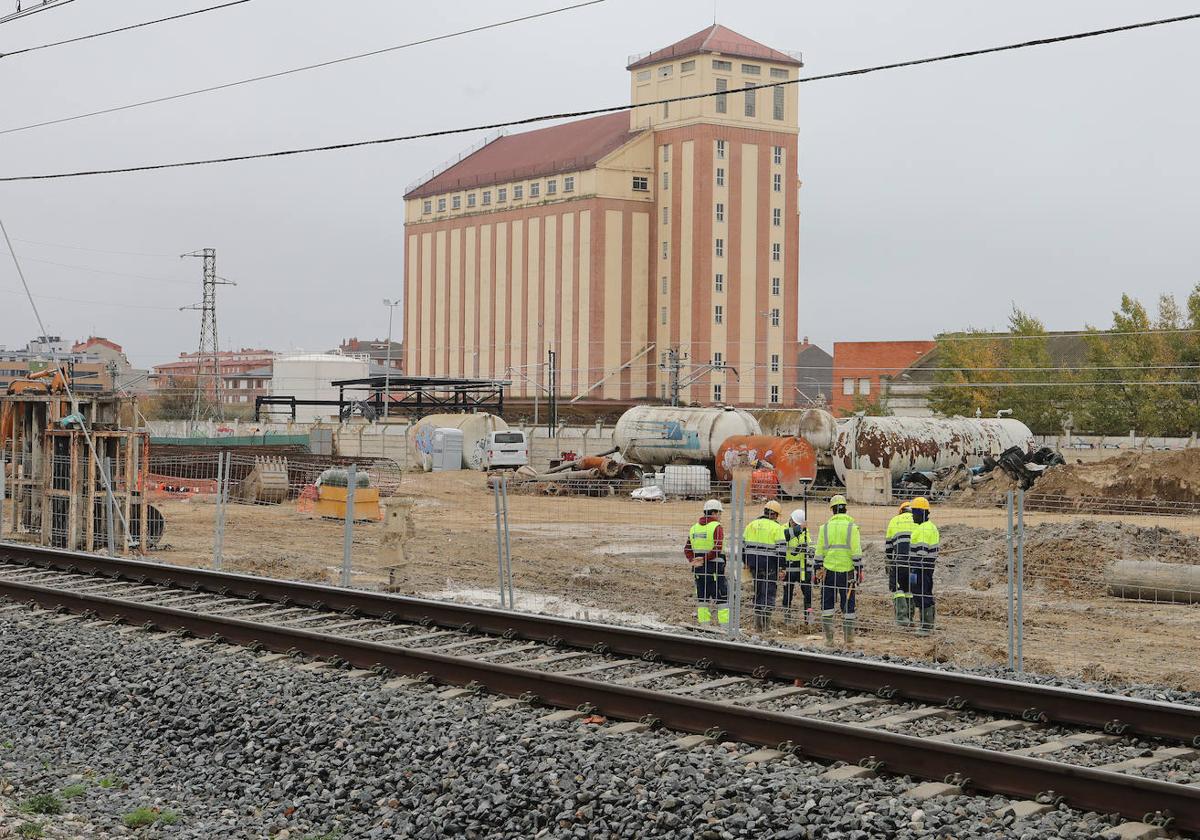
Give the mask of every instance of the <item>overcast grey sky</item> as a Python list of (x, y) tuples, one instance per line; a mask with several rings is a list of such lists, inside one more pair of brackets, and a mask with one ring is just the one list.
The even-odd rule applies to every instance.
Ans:
[[(1200, 72), (1200, 21), (1078, 42), (801, 86), (801, 332), (815, 341), (921, 338), (945, 329), (1002, 326), (1013, 301), (1058, 330), (1105, 322), (1123, 290), (1151, 299), (1166, 291), (1182, 296), (1199, 279), (1200, 117), (1192, 87)], [(351, 151), (165, 172), (0, 185), (0, 215), (17, 239), (168, 256), (208, 246), (218, 248), (218, 272), (240, 284), (218, 290), (222, 347), (325, 350), (346, 336), (383, 336), (388, 318), (380, 299), (402, 293), (402, 194), (407, 184), (479, 138), (467, 135)], [(588, 9), (322, 70), (92, 119), (0, 136), (0, 176), (168, 161), (403, 134), (628, 101), (627, 55), (667, 45), (712, 23), (712, 2), (611, 0)], [(255, 0), (228, 10), (0, 61), (0, 130), (364, 51), (560, 5), (556, 0), (418, 3), (384, 0)], [(720, 23), (773, 47), (804, 51), (806, 75), (1194, 12), (1195, 2), (884, 0), (719, 1)], [(110, 304), (39, 299), (48, 330), (72, 339), (96, 332), (124, 344), (136, 364), (166, 361), (198, 343), (198, 313), (176, 310), (200, 299), (199, 260), (97, 253), (17, 242), (34, 294)], [(81, 0), (0, 27), (0, 52), (211, 5), (215, 0)], [(7, 255), (0, 264), (0, 345), (21, 346), (37, 331)], [(157, 279), (151, 281), (83, 271), (50, 262)]]

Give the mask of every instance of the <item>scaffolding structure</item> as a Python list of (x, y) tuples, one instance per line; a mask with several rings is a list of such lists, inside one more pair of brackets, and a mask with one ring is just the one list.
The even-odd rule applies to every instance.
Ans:
[[(162, 516), (148, 506), (141, 479), (149, 458), (149, 434), (122, 427), (121, 416), (133, 416), (134, 398), (105, 394), (78, 396), (74, 405), (63, 394), (27, 394), (0, 395), (0, 414), (3, 418), (0, 453), (6, 476), (3, 520), (18, 535), (30, 535), (42, 544), (71, 550), (145, 553), (148, 544), (162, 534)], [(108, 472), (111, 496), (105, 491), (103, 473)], [(86, 425), (93, 439), (90, 447), (82, 427)], [(148, 523), (148, 540), (142, 540), (143, 523)]]

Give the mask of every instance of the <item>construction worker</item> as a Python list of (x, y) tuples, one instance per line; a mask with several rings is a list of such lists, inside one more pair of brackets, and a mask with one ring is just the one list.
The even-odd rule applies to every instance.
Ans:
[(814, 583), (822, 583), (821, 597), (822, 621), (826, 644), (830, 646), (834, 645), (833, 626), (836, 603), (842, 611), (844, 640), (848, 646), (852, 644), (856, 620), (855, 589), (864, 580), (860, 533), (856, 522), (846, 513), (847, 505), (845, 497), (839, 494), (830, 499), (831, 518), (819, 529), (814, 558), (822, 563), (813, 578)]
[(782, 509), (777, 501), (772, 500), (765, 503), (762, 515), (748, 523), (743, 532), (743, 553), (745, 566), (749, 569), (754, 581), (754, 614), (755, 630), (762, 631), (769, 629), (771, 613), (775, 604), (777, 582), (786, 547), (785, 528), (778, 522)]
[(802, 596), (805, 624), (812, 624), (811, 583), (806, 569), (811, 565), (811, 548), (804, 509), (797, 509), (791, 513), (789, 526), (785, 530), (786, 550), (784, 570), (781, 575), (783, 582), (782, 604), (785, 611), (785, 619), (789, 624), (794, 620), (795, 612), (792, 607), (795, 589), (799, 588)]
[(930, 504), (923, 496), (913, 499), (911, 507), (914, 525), (910, 538), (910, 547), (909, 551), (914, 612), (914, 622), (919, 615), (918, 635), (927, 635), (934, 630), (935, 612), (933, 588), (933, 577), (940, 544), (940, 533), (930, 518)]
[(888, 574), (888, 587), (892, 597), (896, 623), (903, 627), (912, 626), (913, 610), (910, 582), (909, 555), (910, 535), (914, 526), (910, 501), (905, 501), (900, 505), (898, 514), (889, 521), (885, 537), (885, 562)]
[(724, 626), (728, 624), (729, 618), (728, 593), (725, 566), (723, 527), (720, 522), (723, 509), (721, 501), (713, 499), (704, 503), (702, 516), (690, 529), (684, 552), (693, 570), (697, 601), (697, 622), (703, 626), (711, 623), (715, 607), (718, 625)]

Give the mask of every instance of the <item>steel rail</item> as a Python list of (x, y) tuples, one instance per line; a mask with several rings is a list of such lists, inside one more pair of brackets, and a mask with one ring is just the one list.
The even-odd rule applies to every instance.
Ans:
[(381, 668), (403, 674), (426, 674), (441, 682), (517, 697), (533, 695), (543, 704), (563, 708), (587, 707), (614, 719), (652, 720), (674, 730), (699, 733), (719, 730), (723, 737), (758, 745), (779, 746), (819, 760), (867, 763), (886, 772), (940, 780), (952, 778), (973, 789), (1030, 799), (1051, 791), (1074, 807), (1138, 820), (1159, 812), (1170, 812), (1175, 828), (1200, 832), (1200, 790), (1183, 785), (1100, 770), (793, 715), (717, 703), (691, 697), (462, 658), (427, 651), (218, 616), (0, 579), (0, 594), (19, 601), (32, 601), (47, 609), (63, 609), (170, 631), (183, 631), (282, 652), (299, 651), (311, 656), (333, 658), (361, 668)]
[(81, 553), (13, 543), (0, 543), (0, 561), (22, 562), (53, 569), (123, 577), (302, 606), (316, 606), (373, 617), (471, 630), (492, 635), (508, 634), (525, 639), (639, 657), (649, 654), (660, 661), (695, 665), (720, 671), (804, 682), (816, 686), (875, 693), (887, 697), (1018, 717), (1035, 722), (1050, 722), (1101, 729), (1111, 733), (1159, 737), (1200, 746), (1200, 707), (1190, 706), (858, 658), (732, 642), (690, 634), (669, 633), (358, 590)]

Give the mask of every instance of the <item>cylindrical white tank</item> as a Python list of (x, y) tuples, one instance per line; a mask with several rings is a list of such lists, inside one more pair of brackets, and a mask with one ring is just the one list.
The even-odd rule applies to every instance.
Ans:
[(671, 463), (694, 463), (713, 462), (718, 448), (729, 437), (736, 435), (759, 435), (761, 431), (758, 421), (746, 411), (734, 408), (699, 408), (656, 406), (637, 406), (625, 412), (619, 419), (614, 429), (614, 444), (628, 461), (645, 465), (663, 465)]
[(894, 480), (912, 470), (930, 471), (961, 464), (970, 467), (978, 466), (986, 456), (996, 456), (1015, 445), (1026, 451), (1033, 447), (1033, 435), (1026, 425), (1014, 419), (970, 418), (918, 418), (890, 417), (853, 417), (839, 425), (837, 439), (832, 452), (833, 467), (838, 477), (844, 482), (847, 469), (889, 469)]
[[(300, 400), (338, 400), (340, 389), (330, 384), (334, 381), (349, 379), (364, 378), (369, 375), (369, 361), (365, 358), (335, 354), (312, 353), (281, 356), (274, 359), (270, 391), (272, 396), (293, 396)], [(296, 422), (309, 423), (322, 419), (337, 418), (337, 406), (296, 406)]]
[(838, 430), (837, 422), (830, 412), (820, 409), (805, 409), (800, 414), (795, 436), (804, 438), (818, 453), (831, 449), (836, 441)]
[(430, 457), (432, 451), (434, 430), (441, 428), (453, 428), (463, 432), (462, 451), (464, 468), (478, 470), (483, 468), (485, 450), (490, 432), (508, 430), (508, 424), (500, 417), (485, 413), (465, 414), (441, 414), (427, 415), (418, 421), (410, 433), (418, 458), (427, 472), (432, 468)]

